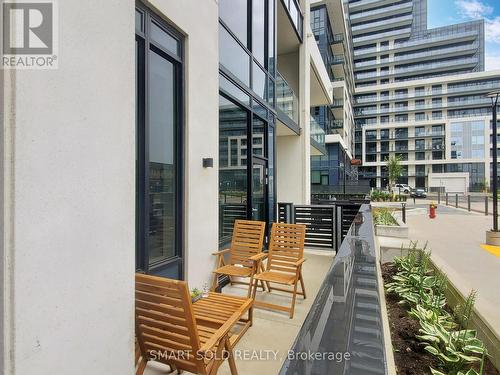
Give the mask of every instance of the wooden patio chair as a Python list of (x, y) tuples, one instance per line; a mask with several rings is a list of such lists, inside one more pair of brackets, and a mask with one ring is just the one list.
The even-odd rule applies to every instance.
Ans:
[[(231, 335), (230, 330), (241, 318), (247, 311), (251, 320), (252, 300), (247, 298), (223, 296), (217, 293), (212, 293), (207, 297), (193, 304), (186, 282), (141, 274), (136, 274), (135, 320), (137, 341), (140, 351), (136, 356), (136, 375), (143, 374), (148, 362), (153, 360), (170, 366), (171, 370), (188, 371), (195, 374), (214, 375), (224, 360), (228, 360), (231, 374), (237, 374), (233, 352), (233, 347), (240, 335)], [(196, 306), (202, 301), (198, 307), (198, 313)]]
[[(301, 295), (305, 299), (306, 295), (302, 273), (302, 265), (304, 261), (304, 248), (306, 228), (305, 224), (295, 224), (273, 223), (268, 254), (262, 253), (255, 256), (251, 259), (260, 262), (265, 258), (268, 258), (266, 270), (258, 273), (254, 276), (255, 280), (266, 282), (270, 292), (274, 290), (293, 294), (292, 295), (291, 307), (287, 307), (255, 300), (256, 292), (257, 288), (254, 286), (252, 295), (255, 306), (289, 312), (289, 317), (293, 319), (296, 297), (297, 295)], [(278, 284), (293, 287), (290, 289), (280, 287), (270, 286), (273, 284)], [(299, 282), (301, 287), (301, 292), (297, 291)]]
[[(231, 284), (241, 284), (249, 286), (247, 296), (251, 297), (251, 286), (253, 283), (253, 277), (256, 271), (257, 263), (250, 258), (262, 252), (266, 223), (261, 221), (241, 220), (235, 220), (230, 248), (219, 251), (212, 254), (217, 256), (217, 261), (211, 290), (215, 291), (219, 284), (218, 281), (220, 276), (224, 275), (228, 276)], [(224, 255), (230, 253), (227, 265), (224, 260)], [(250, 278), (248, 283), (240, 280), (240, 278)], [(261, 287), (265, 289), (264, 285), (261, 281)], [(262, 267), (262, 263), (259, 263), (259, 267)]]

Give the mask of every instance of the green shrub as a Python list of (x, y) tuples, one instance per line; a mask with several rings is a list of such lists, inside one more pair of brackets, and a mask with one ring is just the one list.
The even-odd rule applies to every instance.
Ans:
[(372, 210), (375, 225), (382, 225), (397, 226), (398, 224), (397, 222), (392, 215), (392, 211), (387, 208), (381, 207), (379, 208), (374, 208), (373, 211)]
[[(441, 272), (432, 272), (430, 266), (430, 252), (426, 251), (426, 246), (423, 250), (417, 249), (417, 243), (412, 243), (407, 256), (393, 259), (397, 271), (392, 281), (386, 285), (387, 293), (395, 293), (401, 299), (400, 303), (410, 305), (409, 316), (419, 321), (420, 327), (420, 334), (415, 336), (425, 345), (425, 350), (438, 358), (440, 365), (439, 370), (431, 368), (432, 375), (479, 375), (483, 373), (484, 360), (487, 354), (484, 344), (477, 337), (476, 331), (468, 328), (476, 296), (475, 290), (471, 292), (463, 304), (456, 307), (452, 315), (445, 310), (446, 300), (444, 294), (447, 284), (447, 276)], [(474, 362), (480, 362), (480, 373), (476, 372), (471, 366)]]

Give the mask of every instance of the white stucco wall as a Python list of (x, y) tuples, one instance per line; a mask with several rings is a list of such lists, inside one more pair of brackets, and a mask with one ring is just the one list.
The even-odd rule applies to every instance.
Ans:
[[(185, 142), (185, 165), (186, 169), (185, 182), (185, 278), (192, 287), (203, 287), (204, 282), (210, 282), (216, 259), (211, 254), (218, 249), (218, 77), (218, 6), (215, 0), (202, 1), (194, 0), (154, 0), (149, 3), (174, 26), (185, 35), (186, 62), (185, 67), (185, 111), (186, 115)], [(214, 167), (204, 169), (201, 162), (204, 157), (214, 158)]]
[(5, 159), (3, 166), (3, 181), (5, 190), (4, 241), (6, 268), (4, 290), (7, 290), (6, 345), (8, 363), (4, 374), (26, 375), (35, 372), (39, 375), (133, 374), (135, 234), (135, 84), (134, 1), (130, 0), (66, 0), (58, 2), (59, 18), (59, 69), (51, 71), (6, 71), (3, 151)]
[[(59, 2), (60, 46), (59, 70), (51, 71), (10, 71), (5, 78), (5, 128), (3, 173), (5, 193), (4, 229), (6, 312), (6, 357), (12, 358), (5, 373), (24, 375), (34, 371), (39, 375), (68, 374), (133, 374), (135, 231), (135, 96), (134, 1), (110, 0), (105, 2), (67, 0)], [(147, 4), (185, 35), (185, 266), (185, 277), (193, 288), (210, 280), (214, 262), (212, 254), (218, 247), (218, 11), (217, 1), (175, 0), (156, 0)], [(214, 168), (203, 169), (202, 157), (214, 158)]]

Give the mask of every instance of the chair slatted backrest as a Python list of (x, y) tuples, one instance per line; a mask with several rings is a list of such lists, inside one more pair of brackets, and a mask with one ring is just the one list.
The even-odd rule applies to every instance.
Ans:
[(193, 312), (190, 293), (186, 282), (140, 274), (136, 274), (135, 304), (136, 334), (142, 354), (150, 359), (175, 366), (180, 369), (195, 373), (205, 373), (205, 368), (204, 364), (197, 354), (200, 347), (200, 342)]
[(248, 259), (262, 251), (266, 223), (261, 221), (241, 220), (237, 219), (235, 222), (230, 252), (229, 264), (234, 265), (238, 264), (244, 266), (251, 267), (253, 262)]
[(303, 258), (306, 230), (306, 226), (303, 224), (295, 224), (273, 223), (271, 234), (267, 267), (267, 271), (275, 271), (295, 274), (296, 270), (294, 263)]

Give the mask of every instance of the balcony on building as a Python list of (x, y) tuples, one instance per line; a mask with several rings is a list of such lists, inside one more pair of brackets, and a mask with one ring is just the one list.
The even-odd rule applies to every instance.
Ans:
[(287, 24), (289, 25), (288, 29), (302, 42), (303, 38), (304, 30), (303, 14), (299, 4), (299, 0), (281, 0), (277, 2), (281, 4), (278, 7), (278, 27)]
[(312, 115), (310, 118), (310, 132), (311, 152), (311, 156), (317, 156), (326, 155), (327, 153), (325, 145), (325, 131), (315, 119)]
[[(353, 5), (358, 3), (350, 3), (349, 8), (352, 13), (350, 16), (351, 21), (353, 25), (371, 20), (377, 19), (381, 17), (388, 17), (394, 15), (403, 14), (408, 12), (412, 10), (413, 6), (413, 2), (408, 2), (400, 4), (389, 6), (383, 7), (379, 7), (384, 3), (377, 2), (377, 9), (365, 9), (358, 11), (359, 8), (353, 7)], [(391, 1), (386, 1), (386, 4), (390, 5)]]
[(287, 132), (287, 130), (296, 134), (300, 134), (299, 119), (299, 101), (295, 92), (278, 70), (276, 77), (276, 106), (278, 122), (283, 125), (278, 127), (278, 132)]

